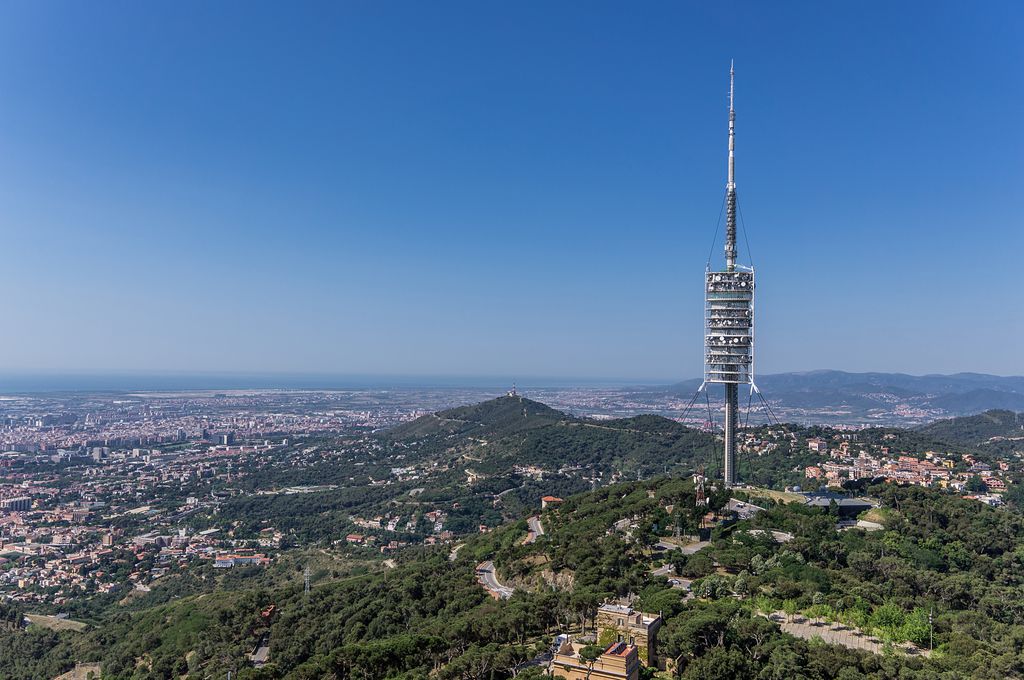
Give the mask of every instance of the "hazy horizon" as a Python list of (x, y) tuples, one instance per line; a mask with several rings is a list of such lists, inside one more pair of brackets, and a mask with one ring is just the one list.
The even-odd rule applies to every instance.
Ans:
[[(485, 375), (296, 373), (224, 372), (167, 372), (125, 371), (91, 372), (79, 371), (25, 372), (0, 370), (0, 394), (16, 394), (40, 392), (89, 392), (223, 390), (266, 390), (431, 389), (486, 389), (504, 391), (516, 385), (522, 390), (549, 388), (582, 388), (586, 389), (638, 387), (661, 387), (701, 380), (700, 376), (673, 378), (642, 377), (630, 378), (571, 376), (507, 376)], [(854, 374), (891, 374), (927, 377), (965, 375), (983, 375), (998, 378), (1020, 378), (1024, 376), (990, 374), (974, 372), (912, 374), (880, 371), (854, 372), (835, 369), (813, 369), (809, 370), (762, 374), (761, 378), (779, 375), (802, 375), (827, 372)]]

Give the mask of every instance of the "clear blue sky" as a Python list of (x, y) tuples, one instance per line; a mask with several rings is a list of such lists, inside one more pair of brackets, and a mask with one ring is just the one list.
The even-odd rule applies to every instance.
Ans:
[(0, 5), (0, 254), (4, 281), (0, 315), (0, 369), (10, 371), (230, 371), (606, 377), (676, 379), (700, 374), (702, 277), (724, 191), (728, 63), (737, 60), (738, 193), (759, 278), (759, 371), (816, 369), (1024, 374), (1024, 212), (1024, 2), (683, 3), (563, 2), (100, 3), (23, 1)]

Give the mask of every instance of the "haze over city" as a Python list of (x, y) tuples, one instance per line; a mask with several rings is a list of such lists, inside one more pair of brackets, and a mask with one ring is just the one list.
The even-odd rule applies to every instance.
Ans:
[(0, 13), (0, 228), (7, 295), (1, 304), (0, 373), (160, 373), (533, 376), (672, 381), (700, 373), (701, 271), (710, 254), (720, 259), (722, 231), (712, 246), (723, 195), (728, 66), (735, 59), (742, 254), (759, 268), (758, 370), (763, 373), (829, 368), (860, 371), (1024, 373), (1022, 353), (992, 338), (1021, 338), (1019, 255), (1024, 244), (1020, 205), (1024, 165), (1022, 11), (1020, 3), (899, 3), (874, 12), (860, 3), (653, 3), (642, 12), (618, 3), (489, 5), (450, 2), (393, 6), (376, 3), (234, 4), (9, 3)]

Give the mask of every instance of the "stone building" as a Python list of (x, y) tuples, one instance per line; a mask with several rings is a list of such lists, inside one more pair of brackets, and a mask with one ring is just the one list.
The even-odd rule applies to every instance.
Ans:
[(596, 620), (598, 631), (598, 644), (605, 645), (620, 641), (637, 647), (640, 661), (646, 666), (658, 667), (656, 655), (656, 640), (657, 632), (663, 621), (660, 615), (643, 613), (635, 610), (628, 606), (615, 604), (605, 604), (598, 608)]
[(556, 651), (548, 667), (548, 673), (553, 676), (560, 676), (570, 680), (638, 680), (640, 664), (637, 646), (621, 642), (613, 642), (592, 662), (580, 657), (579, 653), (586, 645), (574, 642), (567, 638)]

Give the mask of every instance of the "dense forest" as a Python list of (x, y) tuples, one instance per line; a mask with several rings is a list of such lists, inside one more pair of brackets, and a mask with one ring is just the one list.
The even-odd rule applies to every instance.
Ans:
[(406, 447), (409, 461), (440, 457), (456, 461), (471, 460), (483, 474), (504, 474), (517, 465), (537, 465), (552, 468), (575, 468), (606, 476), (615, 471), (628, 475), (648, 477), (667, 470), (689, 471), (698, 463), (713, 460), (716, 447), (714, 436), (659, 416), (645, 415), (622, 419), (597, 421), (574, 417), (526, 398), (506, 396), (471, 406), (457, 408), (422, 417), (382, 435), (383, 442)]
[[(712, 489), (709, 508), (696, 509), (690, 479), (664, 478), (603, 487), (574, 497), (541, 515), (548, 531), (533, 544), (523, 544), (523, 521), (468, 539), (454, 560), (445, 549), (411, 549), (390, 569), (350, 569), (319, 573), (311, 594), (304, 594), (294, 561), (291, 579), (238, 580), (222, 586), (198, 577), (193, 590), (143, 606), (112, 607), (85, 633), (37, 631), (4, 632), (0, 652), (11, 662), (0, 668), (0, 678), (49, 678), (73, 661), (102, 661), (105, 678), (225, 677), (229, 670), (238, 678), (454, 678), (486, 680), (536, 676), (538, 667), (526, 665), (560, 631), (592, 629), (597, 605), (607, 600), (633, 595), (635, 606), (665, 615), (657, 652), (675, 661), (673, 675), (682, 678), (821, 678), (1008, 678), (1024, 674), (1024, 523), (1017, 514), (919, 488), (873, 487), (867, 491), (881, 503), (874, 516), (885, 524), (884, 531), (837, 531), (831, 512), (749, 498), (767, 509), (746, 521), (728, 521), (714, 531), (709, 547), (689, 556), (656, 545), (665, 537), (695, 529), (704, 511), (723, 507), (727, 494)], [(765, 616), (774, 610), (848, 624), (895, 645), (881, 656), (789, 637)], [(493, 558), (503, 578), (517, 587), (510, 601), (492, 601), (474, 579), (474, 564)], [(693, 579), (691, 600), (650, 569), (670, 561), (681, 576)], [(246, 656), (261, 639), (270, 640), (271, 664), (253, 669)], [(932, 657), (906, 656), (894, 646), (909, 640), (923, 649), (935, 641)], [(789, 532), (793, 539), (777, 543), (767, 530)]]
[(1006, 410), (991, 410), (976, 415), (936, 421), (918, 429), (919, 433), (951, 444), (977, 450), (990, 456), (1010, 455), (1021, 446), (1021, 442), (1024, 437), (1024, 414)]

